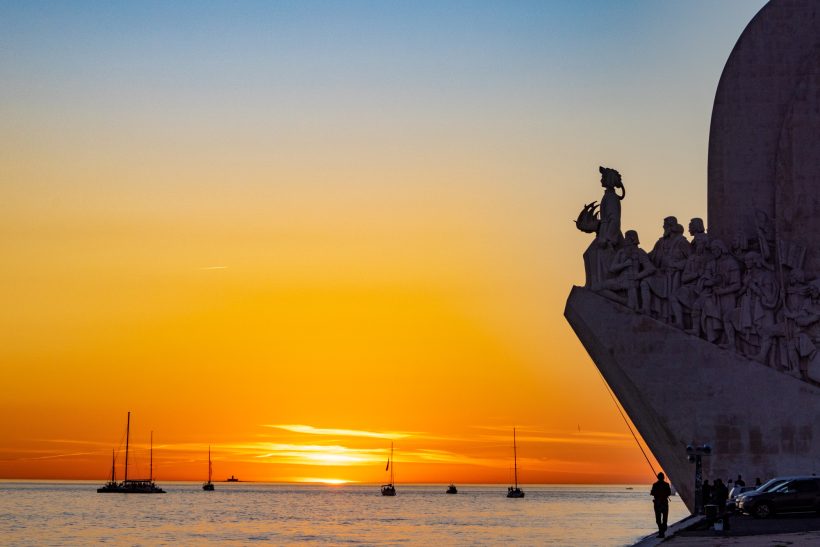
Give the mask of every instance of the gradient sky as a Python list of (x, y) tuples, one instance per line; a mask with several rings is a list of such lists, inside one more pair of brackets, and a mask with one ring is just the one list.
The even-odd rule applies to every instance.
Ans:
[(0, 361), (5, 385), (0, 404), (0, 478), (105, 478), (113, 449), (123, 441), (126, 411), (132, 411), (136, 466), (144, 465), (149, 431), (154, 430), (157, 475), (165, 479), (204, 479), (208, 444), (213, 448), (216, 479), (233, 473), (245, 479), (382, 481), (390, 440), (395, 442), (399, 481), (507, 482), (511, 463), (511, 428), (518, 425), (520, 463), (524, 482), (648, 482), (650, 472), (591, 362), (561, 315), (570, 286), (583, 282), (582, 252), (590, 240), (571, 223), (583, 204), (600, 198), (598, 164), (620, 169), (628, 194), (623, 204), (623, 228), (637, 228), (646, 248), (660, 235), (663, 216), (706, 216), (706, 157), (711, 106), (720, 72), (738, 36), (763, 1), (684, 1), (382, 2), (0, 2)]

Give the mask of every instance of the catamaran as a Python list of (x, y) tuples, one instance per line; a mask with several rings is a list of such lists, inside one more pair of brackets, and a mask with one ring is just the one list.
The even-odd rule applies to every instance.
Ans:
[(515, 427), (514, 430), (514, 476), (515, 486), (508, 486), (507, 497), (510, 498), (524, 498), (525, 494), (523, 490), (519, 488), (518, 484), (517, 465), (517, 455), (516, 434)]
[(384, 496), (396, 496), (396, 491), (394, 483), (394, 465), (393, 456), (393, 444), (391, 441), (391, 450), (390, 454), (385, 471), (390, 470), (390, 480), (389, 484), (381, 485), (381, 494)]
[(208, 480), (202, 487), (204, 491), (214, 491), (214, 485), (212, 482), (212, 471), (211, 454), (210, 447), (209, 445), (208, 458)]
[(128, 479), (128, 464), (130, 432), (130, 412), (128, 412), (127, 419), (124, 479), (121, 483), (116, 481), (115, 470), (115, 458), (112, 450), (112, 469), (111, 480), (102, 487), (97, 489), (97, 493), (142, 493), (146, 494), (161, 493), (165, 493), (165, 491), (156, 485), (153, 480), (153, 473), (152, 442), (153, 432), (151, 432), (149, 475), (149, 479)]

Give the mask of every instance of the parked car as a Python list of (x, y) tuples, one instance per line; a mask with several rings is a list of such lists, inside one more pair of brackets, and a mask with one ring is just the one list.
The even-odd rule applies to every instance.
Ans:
[(757, 518), (765, 518), (779, 513), (812, 512), (820, 511), (820, 477), (800, 477), (798, 478), (790, 478), (781, 482), (774, 482), (766, 491), (762, 488), (740, 495), (737, 500), (737, 509), (742, 512), (748, 513)]
[(737, 507), (737, 501), (740, 496), (745, 493), (751, 492), (756, 490), (756, 486), (736, 486), (732, 488), (729, 494), (729, 498), (727, 499), (726, 504), (725, 510), (731, 512), (736, 511)]
[(812, 479), (816, 477), (803, 474), (798, 476), (784, 476), (772, 478), (755, 489), (748, 492), (744, 492), (737, 496), (735, 500), (736, 504), (749, 493), (756, 491), (759, 492), (766, 492), (775, 488), (790, 480), (805, 479)]

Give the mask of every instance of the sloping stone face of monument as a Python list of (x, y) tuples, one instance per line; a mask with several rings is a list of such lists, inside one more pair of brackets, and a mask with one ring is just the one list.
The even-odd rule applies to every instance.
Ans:
[(620, 225), (628, 226), (628, 215), (620, 219), (624, 185), (617, 171), (601, 167), (604, 195), (598, 212), (595, 202), (585, 206), (577, 221), (579, 229), (596, 236), (584, 254), (586, 286), (572, 289), (565, 310), (566, 318), (691, 511), (694, 507), (694, 470), (687, 458), (686, 445), (710, 443), (714, 454), (704, 459), (704, 478), (725, 480), (742, 474), (747, 481), (781, 475), (820, 473), (820, 2), (813, 0), (772, 0), (749, 23), (729, 57), (717, 89), (709, 138), (708, 233), (699, 218), (689, 222), (691, 242), (683, 236), (671, 204), (658, 204), (659, 219), (665, 216), (665, 233), (649, 254), (641, 250), (635, 231), (620, 232)]
[(820, 469), (820, 423), (817, 410), (820, 405), (820, 389), (686, 333), (674, 327), (633, 311), (587, 289), (574, 287), (568, 300), (565, 315), (581, 341), (689, 508), (693, 508), (694, 466), (688, 461), (685, 448), (689, 444), (710, 442), (714, 455), (703, 459), (704, 478), (734, 478), (740, 472), (747, 481), (781, 475), (809, 474)]

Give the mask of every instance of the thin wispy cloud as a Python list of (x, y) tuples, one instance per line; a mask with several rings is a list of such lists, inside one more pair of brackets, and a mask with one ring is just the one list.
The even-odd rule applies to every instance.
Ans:
[(70, 439), (61, 438), (57, 439), (48, 439), (39, 438), (35, 439), (31, 439), (32, 442), (39, 442), (53, 444), (63, 444), (86, 445), (106, 447), (110, 447), (112, 443), (108, 442), (88, 440)]
[[(400, 449), (395, 453), (395, 461), (409, 464), (471, 466), (502, 469), (510, 465), (506, 449), (512, 445), (511, 427), (495, 426), (475, 426), (473, 433), (460, 438), (441, 437), (423, 432), (376, 431), (336, 428), (322, 428), (301, 424), (265, 424), (266, 438), (236, 442), (210, 443), (213, 460), (252, 464), (293, 465), (318, 468), (383, 466), (390, 449), (385, 440), (399, 440)], [(584, 430), (547, 430), (535, 427), (518, 427), (519, 448), (530, 446), (519, 460), (519, 467), (556, 472), (561, 469), (590, 473), (594, 470), (555, 458), (559, 446), (616, 446), (633, 442), (627, 434)], [(22, 461), (87, 458), (93, 456), (110, 456), (110, 444), (93, 441), (58, 438), (37, 440), (52, 446), (17, 452), (0, 451), (0, 461)], [(154, 444), (154, 458), (167, 467), (185, 466), (206, 460), (208, 444), (184, 442)], [(132, 456), (137, 462), (146, 459), (149, 447), (148, 443), (132, 443)], [(305, 482), (328, 482), (314, 475)], [(121, 460), (123, 446), (119, 446), (117, 461)]]
[(274, 460), (278, 463), (285, 463), (307, 465), (322, 465), (343, 466), (369, 464), (376, 462), (381, 462), (384, 457), (384, 449), (369, 449), (353, 448), (337, 445), (318, 445), (259, 443), (251, 447), (245, 445), (244, 448), (254, 448), (257, 453), (254, 457), (258, 459), (267, 459)]
[(393, 432), (377, 432), (358, 430), (327, 428), (316, 428), (308, 425), (292, 424), (266, 424), (265, 427), (279, 429), (296, 433), (315, 435), (340, 436), (363, 437), (385, 439), (399, 439), (414, 436), (409, 433)]
[[(573, 445), (610, 445), (628, 443), (632, 441), (631, 435), (624, 433), (578, 430), (543, 430), (533, 427), (516, 427), (518, 443), (568, 444)], [(480, 434), (473, 437), (474, 442), (512, 443), (511, 426), (472, 426), (476, 429), (496, 432), (505, 432), (501, 434)]]
[[(363, 448), (348, 447), (340, 444), (326, 445), (290, 443), (253, 442), (251, 443), (228, 443), (211, 445), (215, 459), (235, 461), (316, 466), (367, 466), (377, 463), (381, 465), (388, 456), (389, 448), (385, 447)], [(500, 465), (498, 461), (486, 458), (478, 458), (450, 451), (421, 448), (403, 449), (394, 455), (396, 462), (430, 464), (438, 463), (464, 465), (491, 466)], [(175, 460), (180, 458), (169, 454), (187, 455), (191, 453), (198, 453), (203, 449), (198, 445), (178, 444), (164, 446), (162, 451), (166, 459)]]
[(478, 458), (444, 450), (420, 449), (413, 451), (402, 451), (401, 458), (397, 457), (396, 461), (427, 463), (440, 463), (464, 465), (469, 465), (486, 466), (490, 467), (498, 465), (499, 460), (486, 458)]

